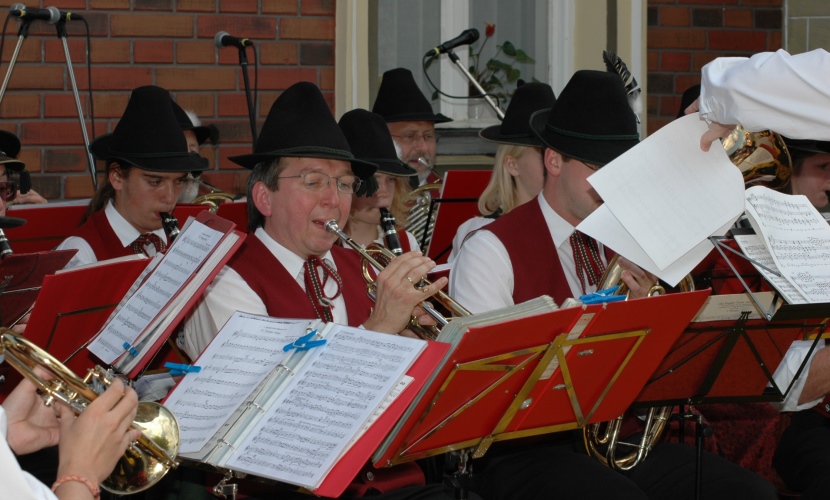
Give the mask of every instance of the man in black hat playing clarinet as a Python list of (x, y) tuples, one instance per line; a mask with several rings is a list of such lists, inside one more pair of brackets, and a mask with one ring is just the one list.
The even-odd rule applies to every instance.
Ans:
[[(531, 116), (531, 128), (540, 140), (546, 176), (541, 194), (473, 234), (464, 244), (451, 271), (451, 296), (475, 312), (482, 312), (550, 294), (559, 305), (567, 298), (595, 292), (607, 262), (606, 249), (574, 228), (604, 202), (586, 180), (594, 172), (640, 142), (635, 113), (630, 109), (622, 82), (616, 74), (596, 71), (577, 71), (549, 110), (538, 111)], [(601, 499), (612, 498), (692, 498), (695, 490), (695, 448), (683, 445), (663, 442), (653, 449), (646, 460), (624, 476), (588, 456), (582, 444), (571, 443), (570, 434), (553, 434), (546, 443), (492, 447), (475, 468), (474, 489), (487, 499), (531, 498), (548, 499), (552, 490), (557, 498)], [(703, 487), (701, 499), (776, 499), (775, 490), (762, 478), (712, 454), (703, 451), (702, 467)], [(631, 289), (631, 297), (643, 297), (656, 278), (624, 260), (622, 278)]]
[(67, 267), (71, 267), (136, 253), (151, 255), (165, 250), (168, 243), (162, 224), (161, 213), (172, 212), (180, 193), (185, 186), (188, 172), (207, 170), (208, 160), (188, 150), (186, 139), (174, 113), (173, 103), (167, 90), (154, 86), (145, 86), (134, 89), (121, 119), (113, 132), (97, 138), (89, 147), (93, 155), (107, 164), (105, 182), (101, 185), (91, 201), (85, 220), (75, 233), (59, 245), (58, 249), (75, 248), (79, 250)]

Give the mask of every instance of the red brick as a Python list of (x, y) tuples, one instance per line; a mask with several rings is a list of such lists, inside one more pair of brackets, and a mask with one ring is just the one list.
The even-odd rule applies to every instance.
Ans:
[[(107, 90), (131, 90), (139, 86), (152, 84), (152, 69), (148, 67), (129, 67), (107, 66), (97, 66), (93, 72), (93, 82), (92, 87), (94, 91)], [(88, 86), (87, 72), (83, 69), (75, 68), (75, 75), (79, 89), (87, 90)]]
[(713, 50), (746, 51), (753, 52), (761, 52), (765, 50), (767, 44), (765, 32), (744, 31), (719, 31), (713, 30), (708, 32), (708, 49)]
[[(44, 97), (44, 118), (68, 118), (77, 117), (78, 115), (74, 97), (71, 93), (64, 93), (60, 94), (46, 94)], [(87, 95), (81, 94), (79, 96), (84, 113), (88, 115), (88, 109), (86, 106)]]
[(674, 117), (669, 118), (655, 117), (649, 116), (648, 121), (648, 135), (651, 135), (664, 126), (672, 121)]
[(41, 156), (42, 150), (39, 148), (30, 148), (23, 146), (17, 158), (24, 163), (28, 171), (33, 173), (42, 172), (42, 167)]
[(708, 52), (694, 52), (692, 58), (692, 71), (699, 72), (704, 65), (707, 64), (716, 58), (722, 56), (722, 53)]
[(335, 23), (334, 19), (324, 18), (313, 18), (289, 17), (280, 19), (279, 34), (279, 38), (283, 40), (291, 39), (330, 40), (334, 40), (335, 34)]
[(216, 60), (216, 47), (211, 41), (176, 41), (176, 62), (180, 64), (215, 64)]
[(42, 89), (64, 90), (65, 73), (64, 68), (58, 65), (41, 66), (19, 65), (14, 68), (8, 87), (10, 89), (21, 89), (25, 90)]
[(52, 0), (46, 5), (53, 5), (61, 10), (81, 10), (86, 8), (86, 0)]
[(659, 71), (659, 59), (660, 53), (655, 50), (647, 50), (647, 71)]
[(208, 123), (212, 122), (212, 117), (215, 116), (215, 92), (205, 93), (185, 93), (179, 92), (174, 96), (174, 100), (183, 108), (187, 110), (192, 110), (202, 119), (204, 123)]
[(776, 6), (780, 7), (783, 3), (783, 0), (742, 0), (740, 5), (747, 6), (763, 6), (772, 7)]
[[(218, 167), (219, 170), (236, 170), (244, 168), (229, 160), (227, 158), (234, 156), (249, 154), (251, 153), (250, 126), (245, 122), (239, 122), (239, 127), (245, 127), (248, 135), (240, 140), (234, 139), (232, 142), (230, 137), (223, 134), (222, 139), (220, 143), (219, 150), (220, 163)], [(261, 122), (257, 125), (261, 128)], [(232, 143), (234, 145), (224, 145)]]
[(156, 84), (169, 90), (229, 90), (236, 89), (236, 71), (232, 68), (217, 68), (213, 67), (205, 68), (177, 68), (156, 68)]
[(712, 5), (724, 6), (729, 5), (738, 5), (741, 0), (677, 0), (677, 4), (689, 4)]
[(255, 39), (274, 40), (276, 36), (276, 19), (272, 16), (213, 16), (203, 15), (197, 17), (197, 36), (200, 38), (213, 38), (217, 32), (224, 31), (234, 36)]
[(335, 16), (335, 2), (332, 0), (301, 0), (301, 15), (322, 15)]
[[(16, 62), (41, 62), (41, 40), (31, 37), (26, 39), (22, 45)], [(2, 57), (3, 63), (3, 76), (5, 76), (5, 71), (16, 46), (17, 40), (7, 35), (5, 45), (4, 44)], [(63, 53), (61, 48), (61, 54)]]
[(685, 90), (694, 85), (700, 84), (700, 80), (701, 78), (699, 74), (692, 74), (688, 75), (676, 75), (675, 80), (675, 94), (682, 94)]
[(323, 90), (334, 90), (335, 84), (335, 71), (333, 67), (326, 68), (320, 68), (320, 88)]
[[(298, 67), (296, 68), (272, 68), (260, 69), (259, 74), (260, 88), (276, 89), (283, 90), (300, 81), (308, 81), (318, 85), (317, 69), (311, 68), (304, 68)], [(243, 88), (242, 78), (240, 74), (239, 81), (239, 88)]]
[(219, 0), (219, 12), (238, 13), (257, 13), (258, 9), (257, 0)]
[(40, 94), (7, 93), (0, 105), (0, 114), (4, 119), (17, 118), (37, 118), (41, 117)]
[(659, 10), (659, 25), (663, 27), (676, 26), (690, 26), (690, 8), (666, 7), (661, 7)]
[(129, 10), (130, 6), (130, 0), (89, 0), (89, 9), (112, 10)]
[(145, 10), (168, 11), (172, 11), (173, 0), (133, 0), (133, 6), (134, 10)]
[(275, 42), (259, 45), (260, 63), (264, 65), (296, 65), (298, 62), (298, 44), (293, 42)]
[(688, 52), (665, 52), (661, 53), (660, 71), (667, 72), (681, 72), (690, 70), (691, 60), (691, 54)]
[(248, 116), (247, 100), (243, 90), (242, 92), (232, 94), (226, 93), (220, 94), (218, 97), (218, 117), (231, 117)]
[(61, 198), (61, 187), (63, 183), (63, 177), (59, 175), (39, 175), (32, 178), (32, 188), (42, 196), (48, 200), (55, 200)]
[[(78, 22), (73, 22), (66, 25), (67, 32), (70, 37), (86, 37), (87, 32), (86, 25), (89, 25), (89, 32), (92, 37), (107, 36), (109, 33), (109, 14), (100, 12), (82, 12), (86, 23)], [(54, 37), (55, 33), (53, 28), (49, 34)]]
[(751, 28), (753, 24), (753, 10), (732, 8), (732, 9), (725, 9), (725, 26), (728, 27)]
[(260, 92), (259, 95), (258, 113), (257, 116), (262, 117), (266, 117), (272, 106), (280, 94), (279, 92)]
[(323, 97), (324, 99), (327, 103), (332, 114), (334, 114), (335, 110), (335, 102), (334, 93), (332, 92), (323, 92)]
[(664, 116), (676, 116), (677, 112), (679, 109), (681, 102), (681, 96), (677, 95), (667, 95), (665, 96), (659, 96), (660, 104), (660, 114)]
[(176, 9), (180, 12), (190, 11), (195, 12), (216, 12), (216, 5), (214, 0), (178, 0), (176, 3)]
[(295, 14), (298, 12), (297, 8), (298, 0), (260, 0), (263, 15), (264, 14)]
[(173, 42), (165, 40), (137, 40), (133, 42), (133, 55), (135, 63), (173, 63)]
[[(119, 119), (126, 108), (127, 103), (129, 99), (129, 92), (112, 93), (96, 92), (93, 92), (93, 99), (95, 114), (95, 118), (112, 118)], [(99, 129), (102, 131), (105, 129)]]
[(705, 48), (706, 42), (706, 30), (698, 29), (681, 29), (659, 28), (648, 28), (648, 48), (675, 49), (701, 49)]
[(44, 159), (43, 168), (45, 172), (82, 172), (87, 170), (87, 161), (85, 153), (85, 148), (47, 148), (44, 152)]
[(108, 39), (93, 39), (91, 46), (91, 57), (93, 64), (98, 63), (130, 63), (131, 59), (130, 40), (117, 40), (106, 38)]
[(766, 51), (775, 51), (779, 49), (783, 48), (782, 41), (782, 31), (770, 31)]
[(112, 36), (131, 37), (151, 37), (174, 38), (189, 37), (193, 36), (193, 15), (178, 15), (170, 13), (158, 14), (141, 14), (131, 13), (129, 14), (112, 14), (110, 23)]
[[(94, 193), (92, 182), (89, 174), (77, 174), (75, 175), (69, 175), (65, 177), (64, 188), (64, 192), (65, 198), (70, 199), (90, 198)], [(103, 175), (99, 175), (99, 186), (103, 181)]]
[[(49, 120), (51, 121), (25, 122), (21, 124), (21, 132), (20, 139), (22, 143), (29, 145), (79, 145), (83, 144), (83, 140), (79, 122), (76, 120)], [(89, 130), (89, 123), (87, 127)]]

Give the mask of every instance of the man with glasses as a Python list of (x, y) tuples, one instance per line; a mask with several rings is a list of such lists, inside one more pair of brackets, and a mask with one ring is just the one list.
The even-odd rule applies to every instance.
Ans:
[[(358, 253), (335, 245), (338, 237), (325, 229), (326, 222), (333, 219), (342, 226), (348, 218), (354, 192), (377, 170), (375, 165), (355, 158), (345, 137), (335, 121), (319, 89), (309, 82), (300, 82), (285, 90), (272, 106), (261, 131), (253, 154), (231, 157), (233, 161), (251, 170), (247, 189), (250, 232), (246, 240), (210, 286), (185, 324), (180, 343), (187, 354), (195, 360), (235, 310), (284, 318), (315, 318), (391, 334), (403, 332), (419, 303), (446, 285), (446, 278), (421, 289), (412, 284), (434, 267), (434, 262), (416, 252), (410, 252), (394, 259), (379, 275), (376, 303), (367, 296)], [(411, 463), (377, 471), (369, 463), (348, 488), (349, 498), (369, 493), (378, 499), (449, 499), (441, 485), (425, 486), (425, 476), (417, 464)], [(252, 483), (242, 487), (247, 494), (265, 497), (273, 494), (273, 490), (257, 491)], [(278, 498), (296, 498), (285, 492)]]
[(14, 203), (20, 204), (39, 203), (48, 203), (45, 199), (31, 188), (30, 174), (25, 169), (25, 164), (21, 161), (16, 159), (21, 148), (21, 143), (15, 135), (9, 132), (0, 130), (0, 168), (0, 205), (0, 217), (6, 216), (6, 209)]

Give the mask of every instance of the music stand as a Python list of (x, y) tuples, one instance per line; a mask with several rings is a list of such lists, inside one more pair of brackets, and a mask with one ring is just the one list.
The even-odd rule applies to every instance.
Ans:
[(19, 227), (6, 229), (5, 232), (17, 253), (33, 253), (51, 250), (72, 234), (79, 226), (81, 220), (87, 209), (87, 203), (82, 205), (50, 204), (13, 206), (7, 211), (8, 215), (25, 219), (27, 223)]
[[(432, 220), (433, 212), (435, 216), (435, 224), (426, 254), (438, 264), (445, 263), (452, 248), (452, 242), (459, 226), (467, 220), (480, 215), (478, 208), (478, 200), (489, 182), (491, 171), (487, 170), (450, 170), (446, 172), (439, 198), (431, 198), (427, 221)], [(421, 239), (421, 247), (425, 247), (427, 234), (426, 229)]]

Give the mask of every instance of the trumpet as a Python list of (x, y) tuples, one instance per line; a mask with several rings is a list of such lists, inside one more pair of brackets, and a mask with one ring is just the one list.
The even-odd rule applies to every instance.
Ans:
[[(367, 285), (367, 292), (372, 299), (376, 299), (376, 283), (369, 270), (369, 264), (379, 270), (385, 269), (385, 264), (380, 263), (379, 259), (390, 261), (395, 258), (395, 254), (386, 248), (373, 245), (364, 248), (340, 229), (335, 219), (330, 219), (325, 224), (326, 230), (337, 235), (348, 245), (362, 256), (362, 269), (364, 280)], [(409, 327), (420, 337), (426, 340), (436, 340), (441, 330), (452, 318), (448, 319), (427, 302), (423, 301), (420, 305), (439, 325), (431, 326), (420, 325), (414, 317), (410, 322)], [(434, 300), (439, 303), (454, 316), (467, 316), (471, 314), (469, 310), (463, 307), (443, 291), (439, 291), (434, 296)], [(430, 285), (429, 281), (423, 279), (413, 285), (419, 289)]]
[[(177, 467), (176, 457), (179, 445), (179, 427), (175, 416), (165, 407), (153, 402), (140, 402), (132, 427), (142, 431), (140, 438), (128, 447), (111, 474), (100, 486), (106, 490), (117, 495), (133, 494), (146, 490), (158, 482), (169, 470)], [(68, 406), (79, 415), (111, 383), (113, 374), (98, 366), (90, 370), (85, 378), (81, 379), (65, 366), (48, 353), (21, 336), (6, 328), (0, 328), (0, 352), (13, 367), (35, 384), (46, 405), (50, 406), (57, 401)], [(49, 380), (44, 380), (34, 372), (37, 366), (41, 366), (55, 377)]]

